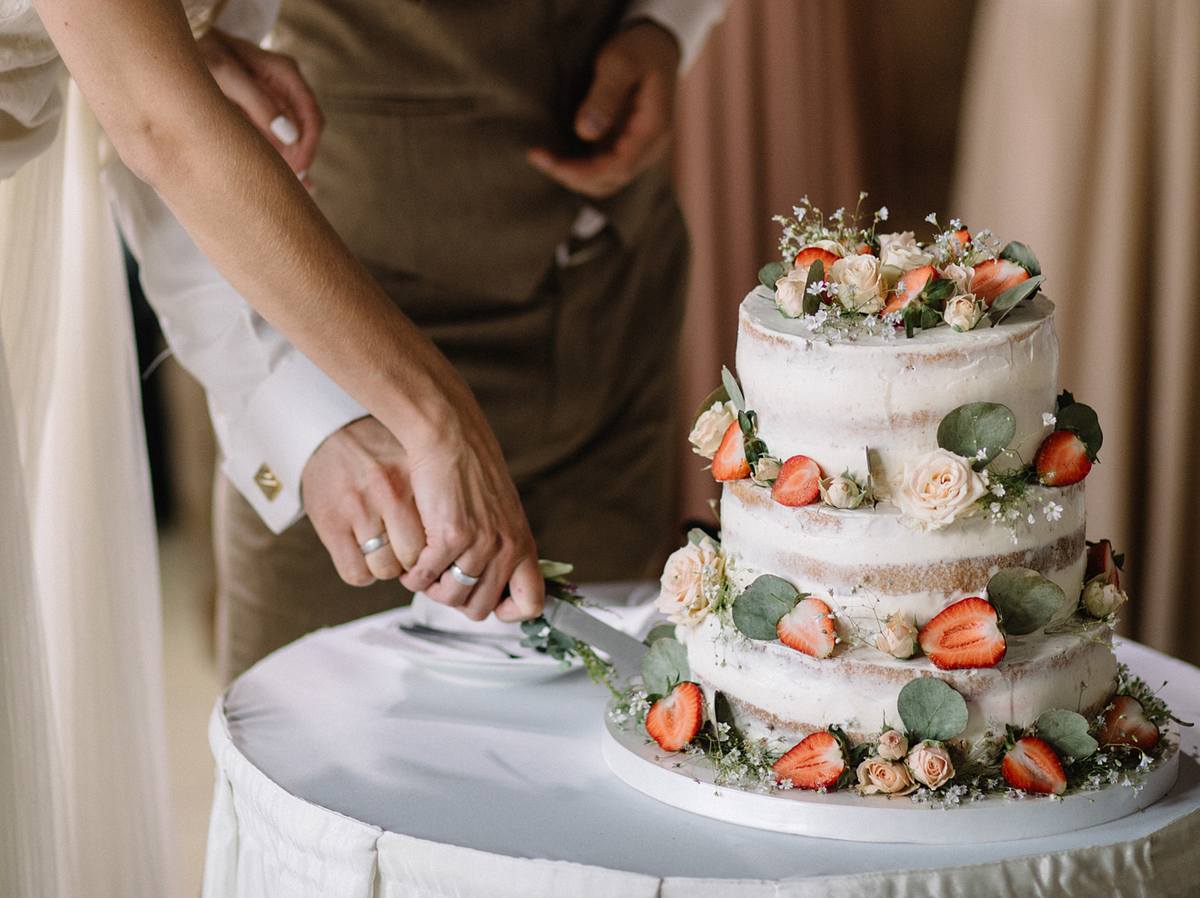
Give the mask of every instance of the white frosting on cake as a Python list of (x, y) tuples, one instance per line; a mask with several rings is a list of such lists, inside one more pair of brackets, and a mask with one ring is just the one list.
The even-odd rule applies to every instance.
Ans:
[(1091, 636), (1064, 635), (1011, 638), (1006, 656), (996, 668), (940, 672), (924, 657), (901, 662), (866, 646), (841, 651), (827, 659), (815, 659), (778, 643), (749, 640), (711, 615), (695, 627), (676, 628), (686, 644), (693, 677), (703, 686), (710, 701), (717, 690), (731, 700), (738, 725), (751, 738), (766, 737), (778, 747), (789, 747), (805, 734), (829, 725), (840, 725), (853, 735), (877, 734), (884, 726), (903, 727), (897, 713), (897, 698), (903, 685), (916, 676), (939, 676), (966, 698), (970, 718), (963, 738), (973, 742), (988, 730), (1005, 724), (1030, 725), (1043, 711), (1054, 708), (1077, 710), (1089, 717), (1100, 710), (1115, 689), (1116, 663), (1109, 644), (1110, 629), (1098, 624)]
[(747, 480), (725, 485), (721, 502), (722, 547), (742, 579), (768, 573), (787, 579), (800, 590), (833, 599), (832, 604), (867, 629), (894, 612), (910, 613), (920, 625), (951, 603), (969, 595), (983, 595), (989, 577), (1002, 567), (1032, 567), (1061, 585), (1069, 601), (1057, 617), (1068, 617), (1081, 590), (1085, 563), (1085, 507), (1083, 486), (1031, 492), (1051, 498), (1062, 510), (1058, 521), (1046, 517), (1035, 499), (1032, 524), (1023, 518), (1015, 527), (1016, 541), (1008, 528), (977, 515), (937, 530), (922, 530), (904, 520), (890, 503), (844, 511), (819, 504), (794, 509), (772, 501), (770, 491)]
[[(985, 595), (989, 578), (1001, 568), (1031, 567), (1058, 583), (1066, 594), (1053, 625), (1074, 614), (1085, 568), (1085, 507), (1083, 483), (1064, 489), (1029, 488), (1027, 507), (1012, 530), (976, 511), (939, 529), (923, 529), (885, 500), (874, 507), (842, 510), (819, 504), (796, 508), (776, 503), (768, 489), (744, 480), (725, 484), (721, 504), (722, 548), (734, 595), (760, 574), (773, 574), (827, 600), (836, 613), (841, 643), (831, 658), (817, 660), (774, 641), (750, 641), (730, 623), (728, 610), (710, 614), (694, 627), (680, 626), (693, 676), (712, 700), (718, 690), (729, 699), (738, 725), (749, 737), (765, 736), (782, 749), (814, 730), (837, 724), (858, 738), (877, 734), (884, 726), (902, 726), (896, 707), (901, 688), (915, 677), (938, 676), (963, 695), (969, 709), (968, 743), (1008, 723), (1026, 727), (1047, 709), (1072, 709), (1091, 717), (1101, 709), (1115, 688), (1116, 665), (1107, 624), (1009, 638), (1007, 655), (997, 667), (941, 672), (924, 656), (900, 661), (872, 646), (887, 615), (904, 612), (921, 625), (947, 606), (969, 595)], [(1018, 309), (1003, 324), (959, 334), (946, 326), (919, 332), (912, 338), (866, 333), (831, 340), (810, 331), (803, 320), (782, 317), (765, 289), (749, 294), (741, 305), (736, 368), (749, 408), (757, 411), (759, 433), (774, 456), (810, 455), (828, 475), (868, 472), (883, 487), (908, 463), (937, 448), (937, 425), (956, 406), (981, 401), (1004, 403), (1015, 415), (1017, 466), (1030, 462), (1050, 427), (1042, 415), (1055, 409), (1058, 361), (1052, 303), (1042, 297)]]
[(918, 332), (911, 338), (863, 334), (854, 340), (826, 338), (810, 331), (802, 319), (788, 319), (778, 311), (768, 290), (757, 288), (745, 298), (740, 308), (736, 358), (737, 372), (749, 408), (758, 412), (759, 432), (773, 454), (783, 458), (802, 453), (814, 459), (828, 476), (847, 470), (866, 474), (865, 446), (878, 455), (880, 483), (897, 475), (905, 463), (937, 447), (936, 430), (942, 418), (956, 407), (970, 402), (1001, 402), (1010, 408), (1016, 419), (1016, 437), (1012, 446), (1027, 463), (1048, 431), (1042, 414), (1054, 411), (1058, 385), (1058, 349), (1053, 327), (1053, 303), (1041, 297), (1017, 309), (1000, 325), (959, 333), (946, 326)]

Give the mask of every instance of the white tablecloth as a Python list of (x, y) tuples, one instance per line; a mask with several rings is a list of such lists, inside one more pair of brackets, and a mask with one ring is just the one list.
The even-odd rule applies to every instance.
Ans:
[[(209, 732), (218, 770), (205, 880), (205, 898), (401, 898), (589, 896), (672, 898), (737, 895), (797, 898), (1064, 896), (1140, 896), (1170, 898), (1200, 895), (1200, 764), (1184, 756), (1179, 782), (1170, 795), (1146, 811), (1107, 825), (1043, 840), (950, 847), (847, 843), (770, 833), (712, 821), (661, 805), (615, 779), (600, 756), (600, 738), (606, 691), (576, 672), (542, 685), (496, 688), (462, 686), (423, 674), (379, 638), (379, 630), (395, 624), (399, 610), (313, 634), (270, 656), (234, 683), (215, 710)], [(1162, 692), (1182, 718), (1200, 721), (1200, 670), (1134, 643), (1122, 642), (1117, 653), (1152, 683), (1170, 681)], [(1197, 755), (1197, 730), (1184, 730), (1184, 751)]]

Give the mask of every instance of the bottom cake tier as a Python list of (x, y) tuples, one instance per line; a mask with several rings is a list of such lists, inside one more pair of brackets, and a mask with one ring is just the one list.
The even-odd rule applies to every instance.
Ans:
[(780, 643), (750, 640), (721, 622), (719, 615), (710, 615), (696, 627), (678, 627), (678, 636), (685, 645), (693, 680), (703, 688), (711, 711), (718, 691), (727, 699), (737, 727), (750, 739), (766, 738), (771, 748), (787, 748), (808, 733), (837, 725), (855, 739), (903, 725), (896, 710), (900, 690), (915, 677), (940, 678), (965, 698), (969, 719), (961, 740), (969, 745), (989, 732), (1002, 733), (1006, 726), (1028, 727), (1047, 709), (1075, 710), (1089, 720), (1103, 709), (1116, 689), (1117, 665), (1111, 646), (1112, 629), (1102, 622), (1075, 633), (1011, 639), (1005, 659), (996, 667), (951, 671), (938, 670), (924, 657), (900, 661), (868, 647), (854, 647), (831, 658), (817, 659), (793, 650)]

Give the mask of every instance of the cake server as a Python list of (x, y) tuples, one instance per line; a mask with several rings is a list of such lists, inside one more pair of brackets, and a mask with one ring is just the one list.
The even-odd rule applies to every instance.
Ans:
[(545, 601), (544, 616), (552, 627), (608, 655), (610, 661), (621, 677), (629, 677), (640, 673), (647, 646), (636, 638), (604, 622), (576, 605), (547, 595)]

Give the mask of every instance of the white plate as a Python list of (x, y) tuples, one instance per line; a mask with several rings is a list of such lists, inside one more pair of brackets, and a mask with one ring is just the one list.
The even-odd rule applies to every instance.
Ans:
[(820, 838), (883, 843), (963, 844), (1037, 838), (1103, 824), (1145, 808), (1166, 794), (1177, 780), (1180, 751), (1173, 751), (1149, 773), (1140, 790), (1120, 785), (1070, 795), (1061, 800), (1030, 798), (1017, 801), (998, 796), (943, 809), (905, 799), (860, 796), (851, 792), (820, 794), (802, 791), (759, 793), (714, 784), (711, 765), (706, 759), (665, 752), (640, 732), (615, 725), (606, 710), (602, 752), (611, 770), (628, 785), (663, 803), (707, 817), (749, 827)]

